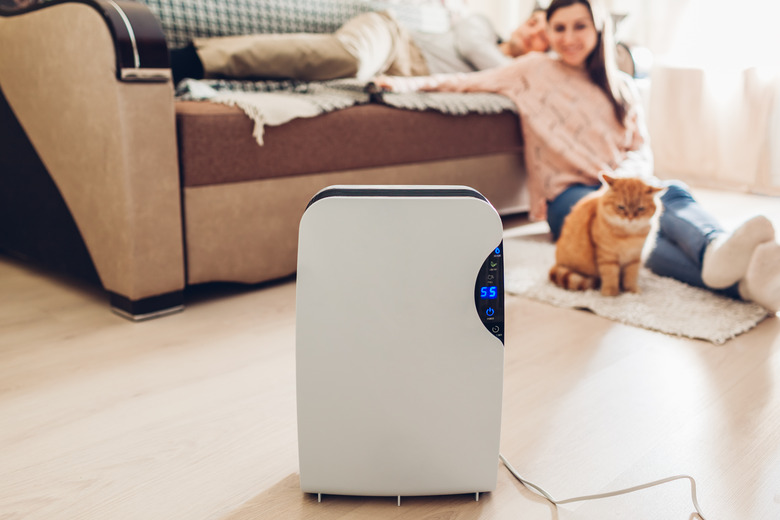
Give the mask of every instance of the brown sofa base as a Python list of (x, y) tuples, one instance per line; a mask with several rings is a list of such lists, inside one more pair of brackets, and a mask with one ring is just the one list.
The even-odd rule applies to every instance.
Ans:
[(482, 193), (501, 214), (517, 213), (528, 209), (522, 154), (508, 153), (460, 159), (286, 177), (184, 188), (185, 234), (188, 285), (214, 281), (226, 281), (252, 284), (286, 276), (295, 272), (297, 265), (298, 224), (308, 202), (320, 190), (331, 185), (348, 184), (393, 185), (405, 184), (466, 185)]
[(522, 153), (524, 148), (517, 115), (513, 113), (448, 115), (432, 110), (407, 110), (381, 105), (358, 105), (312, 117), (297, 118), (278, 126), (266, 126), (264, 130), (264, 144), (260, 147), (253, 136), (254, 122), (238, 107), (208, 102), (176, 101), (176, 111), (182, 185), (186, 187), (205, 186), (335, 172), (357, 171), (373, 168), (470, 158), (505, 153)]

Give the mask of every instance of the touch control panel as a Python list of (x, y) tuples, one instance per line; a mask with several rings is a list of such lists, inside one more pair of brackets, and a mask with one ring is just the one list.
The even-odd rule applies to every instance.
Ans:
[(503, 242), (501, 242), (491, 253), (484, 262), (477, 276), (475, 288), (475, 303), (477, 311), (484, 325), (491, 333), (504, 342), (504, 274), (503, 251)]

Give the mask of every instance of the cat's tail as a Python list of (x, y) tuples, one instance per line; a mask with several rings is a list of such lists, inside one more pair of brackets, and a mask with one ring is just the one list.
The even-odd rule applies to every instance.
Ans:
[(581, 290), (596, 289), (598, 284), (598, 279), (595, 277), (584, 275), (560, 264), (556, 264), (549, 270), (549, 277), (550, 281), (563, 288), (569, 290)]

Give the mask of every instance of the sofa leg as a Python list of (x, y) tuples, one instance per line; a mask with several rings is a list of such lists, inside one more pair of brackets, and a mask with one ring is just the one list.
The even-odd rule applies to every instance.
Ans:
[(141, 321), (159, 317), (182, 311), (184, 309), (183, 298), (183, 291), (172, 292), (137, 300), (131, 300), (124, 296), (109, 291), (110, 297), (111, 310), (122, 317), (135, 321)]

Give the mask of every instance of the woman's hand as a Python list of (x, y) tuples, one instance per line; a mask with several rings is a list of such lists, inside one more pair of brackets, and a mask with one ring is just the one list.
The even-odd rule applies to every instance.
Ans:
[(461, 88), (460, 84), (465, 75), (461, 74), (440, 74), (432, 76), (407, 76), (403, 77), (380, 75), (373, 78), (367, 85), (367, 91), (372, 94), (379, 95), (386, 92), (402, 93), (415, 92), (450, 91), (456, 92), (459, 91), (464, 92), (469, 89)]

